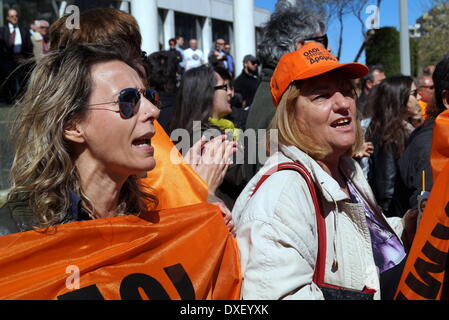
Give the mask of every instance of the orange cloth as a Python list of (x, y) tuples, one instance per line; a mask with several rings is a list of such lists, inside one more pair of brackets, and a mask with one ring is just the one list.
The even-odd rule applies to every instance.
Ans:
[(436, 300), (443, 299), (449, 299), (449, 281), (447, 271), (449, 248), (449, 109), (438, 116), (435, 122), (431, 152), (431, 160), (432, 174), (434, 183), (413, 242), (398, 288), (396, 299), (402, 299)]
[(0, 237), (0, 299), (89, 299), (93, 298), (116, 299), (138, 299), (147, 297), (151, 299), (209, 299), (220, 300), (240, 298), (241, 277), (238, 253), (235, 239), (229, 234), (218, 207), (208, 204), (192, 206), (152, 213), (141, 217), (127, 216), (70, 223), (51, 228), (45, 233), (32, 231)]
[[(182, 157), (160, 124), (156, 121), (154, 122), (156, 133), (152, 140), (152, 144), (155, 150), (155, 156), (156, 166), (152, 171), (148, 172), (147, 177), (140, 180), (146, 192), (156, 195), (159, 201), (158, 210), (168, 209), (197, 204), (203, 202), (207, 202), (208, 192), (208, 186), (204, 181), (189, 165), (182, 162)], [(174, 163), (170, 157), (171, 152), (178, 164)]]
[(418, 103), (421, 109), (421, 112), (423, 120), (426, 120), (427, 118), (426, 111), (428, 104), (425, 102), (421, 100), (418, 100)]

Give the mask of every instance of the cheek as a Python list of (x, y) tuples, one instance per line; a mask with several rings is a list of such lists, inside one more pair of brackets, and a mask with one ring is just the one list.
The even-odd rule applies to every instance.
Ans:
[[(92, 154), (96, 154), (100, 157), (107, 157), (119, 154), (125, 152), (125, 148), (127, 147), (127, 139), (130, 135), (130, 131), (129, 124), (122, 120), (118, 114), (106, 111), (102, 112), (96, 111), (98, 116), (91, 117), (85, 125), (86, 139), (88, 147)], [(104, 116), (103, 117), (99, 116), (101, 112)], [(106, 113), (111, 113), (107, 115)]]

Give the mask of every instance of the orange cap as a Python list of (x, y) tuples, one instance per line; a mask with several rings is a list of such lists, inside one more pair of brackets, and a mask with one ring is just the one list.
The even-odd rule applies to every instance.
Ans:
[(337, 58), (321, 45), (315, 42), (309, 42), (300, 49), (294, 52), (288, 53), (282, 56), (272, 76), (270, 84), (273, 101), (275, 106), (278, 106), (284, 93), (292, 82), (296, 80), (302, 80), (314, 77), (336, 69), (341, 69), (346, 76), (350, 79), (354, 79), (362, 77), (368, 74), (368, 69), (365, 65), (358, 63), (352, 63), (340, 64)]

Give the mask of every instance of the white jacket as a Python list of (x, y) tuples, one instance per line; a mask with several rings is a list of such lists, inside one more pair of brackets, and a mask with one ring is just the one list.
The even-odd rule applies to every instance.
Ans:
[[(375, 299), (380, 299), (380, 288), (378, 271), (374, 261), (369, 230), (367, 224), (363, 205), (346, 202), (349, 198), (340, 188), (337, 182), (320, 167), (317, 162), (296, 147), (281, 146), (281, 151), (270, 157), (265, 165), (248, 184), (237, 200), (232, 213), (237, 229), (237, 238), (240, 254), (243, 279), (242, 298), (246, 300), (255, 299), (324, 299), (321, 290), (312, 281), (317, 256), (318, 244), (315, 209), (306, 183), (299, 173), (292, 171), (282, 171), (274, 174), (264, 182), (254, 196), (250, 197), (255, 186), (265, 172), (279, 163), (298, 160), (308, 169), (317, 187), (325, 213), (327, 248), (324, 282), (342, 287), (363, 290), (364, 286), (376, 290)], [(343, 158), (340, 165), (342, 172), (353, 184), (361, 195), (371, 206), (380, 219), (398, 235), (402, 234), (403, 227), (401, 218), (390, 218), (386, 221), (358, 164), (352, 158)], [(332, 270), (334, 259), (337, 263), (337, 270)]]

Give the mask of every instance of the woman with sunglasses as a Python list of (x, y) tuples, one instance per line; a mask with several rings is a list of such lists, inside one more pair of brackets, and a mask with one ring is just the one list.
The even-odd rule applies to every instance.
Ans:
[(372, 142), (374, 146), (374, 151), (369, 160), (368, 180), (378, 203), (382, 208), (386, 216), (402, 215), (405, 213), (396, 211), (394, 197), (396, 176), (398, 172), (398, 160), (404, 151), (407, 139), (414, 128), (410, 122), (416, 123), (413, 115), (417, 113), (420, 115), (417, 100), (416, 87), (411, 77), (405, 76), (396, 76), (387, 78), (374, 88), (368, 99), (367, 106), (367, 110), (371, 115), (371, 119), (365, 135), (366, 141)]
[(16, 151), (11, 171), (11, 188), (7, 202), (2, 208), (0, 214), (0, 235), (48, 227), (68, 222), (142, 213), (149, 209), (146, 203), (158, 204), (156, 198), (140, 189), (138, 176), (151, 170), (155, 167), (154, 152), (150, 142), (155, 133), (153, 123), (159, 114), (156, 98), (152, 91), (146, 90), (130, 58), (110, 47), (94, 45), (72, 45), (63, 50), (49, 53), (41, 58), (34, 67), (26, 92), (18, 103), (19, 113), (13, 129)]
[[(232, 113), (231, 100), (234, 94), (233, 89), (231, 86), (232, 80), (228, 71), (222, 67), (202, 66), (190, 70), (185, 73), (180, 87), (178, 91), (176, 106), (171, 126), (172, 130), (171, 136), (177, 146), (185, 149), (190, 147), (196, 143), (195, 138), (203, 135), (216, 136), (214, 133), (226, 134), (229, 141), (238, 141), (240, 130), (236, 128), (233, 122), (224, 117)], [(231, 159), (228, 161), (229, 167), (222, 183), (216, 187), (218, 187), (216, 194), (225, 203), (228, 208), (232, 209), (234, 202), (242, 188), (241, 165), (230, 165)], [(178, 136), (178, 129), (185, 129), (190, 138), (188, 141), (182, 140), (184, 136)]]

